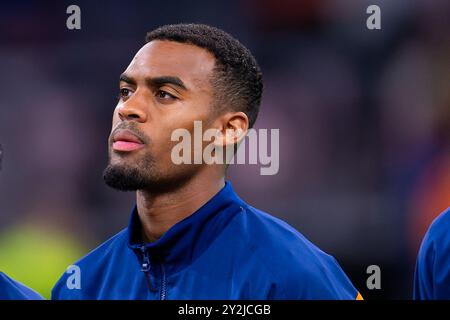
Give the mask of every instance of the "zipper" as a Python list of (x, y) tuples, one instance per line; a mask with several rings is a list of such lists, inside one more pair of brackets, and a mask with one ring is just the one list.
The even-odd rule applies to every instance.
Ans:
[(161, 288), (162, 286), (160, 298), (161, 300), (165, 300), (166, 298), (166, 278), (164, 266), (161, 262), (160, 267), (161, 265), (162, 279), (162, 283)]
[[(149, 257), (148, 252), (145, 246), (141, 246), (140, 248), (143, 258), (141, 266), (141, 271), (145, 274), (145, 278), (147, 283), (147, 285), (150, 291), (152, 291), (157, 288), (152, 287), (150, 271), (151, 267), (150, 261)], [(166, 277), (164, 265), (160, 262), (160, 266), (162, 278), (161, 285), (160, 300), (165, 300), (166, 298)]]
[(145, 246), (142, 246), (140, 249), (142, 253), (143, 257), (143, 260), (141, 266), (141, 271), (144, 273), (148, 288), (150, 289), (148, 290), (152, 290), (151, 280), (150, 273), (150, 261), (147, 250), (146, 250)]

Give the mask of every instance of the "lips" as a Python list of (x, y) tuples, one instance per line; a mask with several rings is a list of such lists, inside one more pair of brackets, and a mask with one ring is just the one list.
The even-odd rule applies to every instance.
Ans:
[(144, 145), (143, 141), (129, 130), (118, 130), (113, 136), (113, 142), (112, 147), (114, 151), (125, 152), (129, 152), (142, 148)]

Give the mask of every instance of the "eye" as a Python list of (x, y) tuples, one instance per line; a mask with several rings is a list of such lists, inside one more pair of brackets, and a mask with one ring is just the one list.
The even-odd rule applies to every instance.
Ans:
[(175, 100), (178, 98), (173, 95), (163, 90), (158, 90), (155, 95), (158, 99), (163, 100)]
[(119, 95), (119, 99), (124, 99), (128, 98), (131, 94), (131, 90), (127, 88), (121, 88), (120, 91)]

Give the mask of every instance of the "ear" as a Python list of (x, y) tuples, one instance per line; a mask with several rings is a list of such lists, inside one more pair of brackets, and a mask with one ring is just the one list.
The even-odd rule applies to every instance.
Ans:
[(214, 142), (216, 145), (224, 147), (238, 144), (246, 135), (249, 129), (249, 121), (247, 115), (243, 112), (229, 112), (224, 114), (218, 118), (215, 126), (218, 130), (218, 134)]

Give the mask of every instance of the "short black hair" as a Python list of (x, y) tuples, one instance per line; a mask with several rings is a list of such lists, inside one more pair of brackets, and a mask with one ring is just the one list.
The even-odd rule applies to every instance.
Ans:
[(249, 126), (252, 127), (258, 115), (261, 99), (263, 87), (262, 74), (261, 70), (251, 52), (242, 44), (236, 39), (224, 31), (217, 28), (202, 24), (174, 24), (162, 26), (146, 34), (146, 43), (156, 40), (164, 40), (190, 44), (194, 45), (207, 50), (214, 55), (216, 62), (212, 83), (215, 90), (216, 103), (219, 111), (225, 110), (220, 106), (225, 106), (232, 110), (245, 112), (249, 119)]

